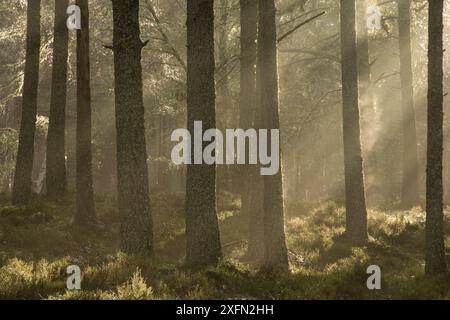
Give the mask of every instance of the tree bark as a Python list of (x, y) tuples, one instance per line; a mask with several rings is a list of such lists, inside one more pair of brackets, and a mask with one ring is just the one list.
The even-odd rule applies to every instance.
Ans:
[(122, 248), (126, 253), (152, 256), (154, 252), (153, 241), (153, 226), (149, 195), (147, 156), (145, 136), (145, 128), (141, 55), (142, 50), (145, 45), (140, 38), (139, 13), (139, 0), (113, 0), (113, 21), (114, 25), (113, 38), (116, 109), (117, 151), (118, 189), (121, 228), (120, 232)]
[(68, 29), (66, 26), (68, 0), (55, 0), (55, 17), (54, 32), (53, 55), (52, 86), (50, 108), (49, 125), (47, 139), (47, 153), (46, 178), (47, 194), (52, 199), (56, 199), (66, 193), (67, 189), (66, 167), (65, 156), (65, 128), (67, 85), (68, 38)]
[[(241, 26), (240, 43), (240, 95), (239, 118), (240, 128), (246, 130), (251, 129), (255, 123), (256, 105), (256, 68), (257, 46), (258, 22), (258, 4), (257, 0), (240, 0), (240, 22)], [(241, 179), (242, 183), (241, 196), (241, 210), (244, 217), (248, 218), (249, 224), (249, 231), (247, 257), (252, 260), (261, 259), (264, 255), (263, 235), (264, 231), (263, 221), (264, 219), (262, 207), (258, 208), (262, 201), (252, 201), (252, 191), (260, 185), (256, 180), (259, 173), (257, 166), (246, 165), (241, 168)], [(262, 198), (262, 189), (259, 194), (255, 194), (255, 197)], [(247, 148), (247, 156), (249, 151)]]
[[(260, 84), (259, 97), (260, 111), (263, 116), (263, 123), (265, 128), (269, 130), (280, 129), (279, 112), (277, 48), (276, 9), (274, 0), (259, 0), (258, 21), (259, 30), (258, 35), (258, 56)], [(270, 176), (264, 176), (264, 264), (266, 268), (287, 271), (289, 267), (285, 235), (284, 216), (283, 187), (281, 163), (281, 150), (280, 145), (274, 146), (269, 139), (268, 149), (271, 153), (273, 148), (280, 148), (280, 169), (277, 174)]]
[(17, 155), (12, 198), (13, 204), (28, 204), (31, 198), (31, 185), (34, 151), (34, 139), (36, 128), (37, 102), (38, 96), (39, 72), (40, 40), (40, 0), (28, 1), (27, 12), (26, 54), (25, 62), (22, 111), (18, 151)]
[(443, 174), (442, 170), (443, 154), (443, 50), (443, 0), (429, 0), (429, 42), (428, 51), (429, 67), (428, 74), (428, 139), (427, 162), (427, 201), (426, 208), (427, 212), (426, 219), (426, 259), (425, 272), (429, 275), (435, 275), (447, 272), (447, 263), (445, 253), (444, 231), (443, 196)]
[(410, 28), (411, 14), (410, 10), (411, 0), (398, 0), (399, 30), (400, 68), (402, 103), (403, 148), (402, 159), (402, 190), (401, 201), (403, 209), (409, 209), (419, 204), (420, 202), (418, 187), (418, 145), (415, 118), (414, 101), (413, 78), (412, 68), (411, 37)]
[(77, 120), (76, 143), (76, 212), (74, 222), (79, 225), (90, 225), (96, 223), (96, 216), (94, 202), (92, 168), (92, 155), (91, 136), (92, 136), (91, 113), (90, 65), (89, 48), (90, 41), (89, 36), (89, 9), (87, 0), (77, 0), (76, 3), (81, 9), (81, 30), (77, 30)]
[(341, 33), (342, 75), (343, 111), (344, 164), (345, 170), (346, 220), (346, 231), (348, 238), (353, 244), (358, 245), (365, 244), (368, 238), (367, 231), (367, 212), (365, 198), (362, 151), (361, 152), (360, 123), (360, 117), (358, 101), (358, 81), (357, 58), (356, 33), (355, 26), (355, 0), (340, 0)]
[[(214, 73), (215, 68), (214, 49), (214, 19), (213, 0), (187, 0), (187, 59), (188, 63), (187, 78), (187, 101), (188, 129), (193, 138), (194, 128), (194, 121), (203, 121), (203, 131), (216, 128), (215, 94)], [(186, 261), (188, 265), (207, 265), (217, 263), (222, 256), (216, 204), (216, 165), (187, 165), (186, 197), (186, 232), (187, 244)], [(191, 150), (194, 150), (193, 143)]]
[[(373, 97), (373, 92), (371, 74), (371, 67), (369, 41), (369, 35), (367, 25), (367, 12), (368, 6), (366, 0), (356, 0), (357, 42), (358, 65), (359, 87), (359, 101), (361, 113), (362, 135), (364, 142), (362, 146), (364, 162), (364, 170), (367, 176), (372, 177), (371, 181), (366, 181), (378, 188), (377, 179), (372, 178), (379, 177), (378, 168), (378, 163), (377, 138), (379, 135), (379, 127), (377, 114)], [(371, 194), (368, 194), (368, 201), (369, 203)]]

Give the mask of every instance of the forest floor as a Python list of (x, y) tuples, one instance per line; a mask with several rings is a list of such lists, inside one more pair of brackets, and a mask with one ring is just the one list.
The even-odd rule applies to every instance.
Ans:
[[(419, 207), (408, 212), (371, 210), (369, 214), (370, 243), (364, 248), (353, 248), (342, 239), (345, 222), (345, 210), (334, 202), (306, 206), (302, 204), (288, 203), (286, 228), (292, 272), (284, 274), (271, 274), (242, 262), (245, 252), (246, 219), (239, 214), (240, 201), (228, 193), (219, 198), (219, 215), (225, 259), (219, 266), (200, 270), (191, 270), (183, 266), (184, 244), (184, 195), (167, 195), (161, 194), (152, 198), (155, 230), (156, 258), (152, 260), (128, 256), (118, 251), (118, 216), (115, 201), (107, 197), (97, 197), (96, 203), (100, 226), (93, 230), (76, 230), (71, 225), (74, 204), (70, 196), (56, 204), (38, 198), (28, 207), (13, 207), (0, 198), (0, 299), (249, 299), (450, 299), (450, 278), (430, 278), (423, 276), (424, 264), (424, 237), (425, 213)], [(66, 291), (66, 267), (73, 264), (82, 267), (82, 291)], [(382, 290), (369, 291), (366, 285), (367, 275), (366, 270), (369, 265), (378, 265), (382, 272)], [(447, 211), (446, 244), (450, 248), (450, 215)]]

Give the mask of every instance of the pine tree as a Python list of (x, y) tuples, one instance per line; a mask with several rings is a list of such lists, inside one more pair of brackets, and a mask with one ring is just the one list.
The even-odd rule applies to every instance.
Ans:
[(19, 139), (19, 143), (17, 155), (13, 188), (12, 200), (14, 204), (28, 204), (31, 198), (31, 186), (34, 152), (34, 140), (36, 128), (37, 104), (38, 94), (39, 72), (40, 40), (40, 0), (28, 1), (27, 13), (26, 51), (23, 90), (22, 112)]
[(368, 238), (367, 231), (367, 211), (365, 201), (365, 196), (363, 170), (363, 163), (361, 147), (360, 126), (360, 122), (358, 86), (357, 53), (355, 22), (355, 0), (340, 0), (340, 7), (341, 28), (342, 80), (343, 110), (344, 165), (345, 169), (346, 222), (346, 233), (350, 241), (354, 244), (358, 245), (366, 243)]
[(401, 84), (402, 102), (403, 143), (402, 164), (402, 189), (401, 200), (403, 208), (409, 209), (419, 204), (419, 188), (418, 183), (419, 178), (418, 173), (418, 148), (415, 113), (414, 106), (414, 97), (411, 48), (411, 34), (410, 30), (411, 18), (411, 0), (398, 0), (399, 30), (400, 69)]
[(47, 194), (51, 199), (56, 199), (66, 193), (67, 185), (65, 158), (65, 128), (67, 85), (68, 38), (68, 29), (66, 26), (68, 0), (55, 0), (55, 17), (54, 32), (53, 55), (52, 85), (51, 94), (49, 125), (47, 140), (47, 154), (46, 177)]
[[(280, 128), (279, 111), (279, 106), (277, 49), (276, 9), (274, 0), (259, 0), (258, 5), (258, 53), (259, 75), (259, 97), (260, 111), (262, 115), (264, 128), (271, 130), (276, 130)], [(264, 176), (264, 264), (266, 268), (287, 271), (289, 267), (285, 237), (284, 214), (283, 192), (282, 169), (277, 174), (270, 176)], [(268, 149), (271, 153), (273, 148), (280, 148), (280, 146), (273, 145), (269, 142)], [(279, 151), (281, 165), (281, 150)]]
[[(188, 129), (193, 138), (195, 121), (203, 121), (203, 131), (216, 128), (215, 94), (214, 73), (215, 69), (214, 46), (214, 17), (213, 0), (187, 0), (187, 99)], [(188, 265), (205, 265), (217, 263), (222, 256), (216, 204), (216, 165), (198, 165), (188, 165), (187, 172), (186, 195), (186, 228), (187, 248), (186, 261)]]
[(92, 137), (91, 104), (90, 71), (90, 66), (89, 47), (90, 43), (89, 26), (89, 13), (88, 0), (77, 0), (76, 4), (81, 8), (81, 29), (77, 31), (77, 119), (76, 142), (76, 210), (74, 222), (79, 225), (91, 225), (96, 223), (96, 217), (93, 190), (92, 161), (92, 150), (91, 141)]
[(426, 218), (426, 261), (425, 270), (427, 275), (435, 275), (447, 272), (447, 263), (445, 253), (444, 231), (443, 196), (443, 111), (443, 55), (444, 51), (443, 44), (443, 0), (429, 0), (429, 35), (428, 58), (429, 62), (428, 69), (428, 134), (427, 167), (427, 189), (426, 196), (427, 200), (426, 209), (427, 213)]
[[(239, 108), (240, 114), (240, 128), (245, 130), (254, 128), (256, 113), (256, 67), (257, 45), (258, 23), (258, 0), (240, 0), (240, 22), (241, 26), (240, 43), (240, 104)], [(260, 259), (264, 256), (263, 233), (264, 233), (262, 200), (263, 190), (259, 190), (262, 183), (262, 179), (257, 166), (250, 166), (242, 166), (242, 176), (241, 203), (243, 216), (247, 217), (249, 221), (248, 258), (252, 260), (256, 260)]]
[(144, 111), (141, 54), (142, 50), (145, 45), (140, 38), (139, 13), (139, 0), (113, 0), (113, 22), (114, 26), (113, 39), (116, 109), (117, 151), (117, 165), (119, 208), (121, 227), (120, 233), (122, 250), (128, 253), (153, 256), (153, 231), (152, 214), (150, 204), (149, 193)]

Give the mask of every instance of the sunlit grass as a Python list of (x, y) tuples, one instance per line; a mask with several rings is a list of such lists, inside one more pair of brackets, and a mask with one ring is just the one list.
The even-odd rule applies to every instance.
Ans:
[[(118, 251), (118, 218), (114, 200), (107, 197), (97, 197), (96, 201), (100, 224), (95, 230), (75, 230), (70, 223), (74, 205), (70, 197), (55, 205), (39, 198), (27, 207), (16, 207), (5, 204), (0, 206), (0, 298), (25, 299), (225, 299), (234, 298), (257, 299), (450, 299), (450, 279), (423, 277), (425, 213), (419, 207), (409, 211), (369, 211), (369, 243), (366, 247), (354, 248), (347, 243), (344, 236), (345, 210), (332, 201), (314, 206), (304, 205), (300, 211), (289, 209), (286, 226), (291, 272), (287, 274), (272, 274), (238, 261), (245, 256), (245, 241), (247, 220), (239, 214), (239, 201), (231, 195), (222, 196), (219, 201), (222, 242), (228, 245), (224, 250), (226, 260), (217, 266), (201, 270), (192, 270), (183, 266), (184, 244), (184, 195), (161, 195), (152, 198), (157, 256), (154, 260), (128, 256)], [(80, 265), (83, 277), (81, 291), (66, 291), (66, 267), (72, 264)], [(382, 290), (372, 292), (366, 288), (367, 267), (374, 264), (380, 266), (382, 273)], [(446, 234), (450, 236), (450, 224), (446, 223)], [(447, 246), (450, 241), (447, 235)]]

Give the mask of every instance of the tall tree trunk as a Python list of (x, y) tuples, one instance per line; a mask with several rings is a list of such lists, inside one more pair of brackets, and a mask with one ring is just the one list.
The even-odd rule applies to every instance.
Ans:
[(343, 111), (344, 160), (345, 176), (346, 213), (347, 217), (346, 226), (346, 232), (349, 240), (354, 244), (358, 245), (366, 243), (368, 238), (367, 233), (367, 212), (365, 199), (362, 152), (361, 149), (360, 126), (360, 117), (358, 101), (358, 85), (357, 54), (355, 20), (355, 0), (341, 0), (340, 5), (341, 31), (342, 77)]
[(154, 251), (153, 242), (153, 226), (149, 195), (148, 175), (144, 112), (141, 53), (145, 45), (140, 38), (139, 13), (139, 0), (113, 0), (113, 16), (114, 30), (113, 39), (115, 82), (116, 112), (118, 184), (119, 206), (121, 229), (120, 233), (122, 249), (128, 253), (152, 256)]
[[(269, 130), (280, 129), (279, 114), (277, 47), (276, 13), (275, 0), (259, 0), (258, 21), (259, 30), (258, 35), (258, 62), (260, 66), (259, 79), (260, 83), (259, 100), (264, 127)], [(276, 269), (286, 271), (289, 267), (286, 243), (285, 238), (284, 215), (283, 190), (281, 162), (281, 149), (280, 145), (274, 146), (269, 139), (268, 146), (269, 152), (273, 152), (273, 148), (279, 148), (280, 160), (280, 169), (277, 174), (270, 176), (264, 176), (264, 265), (271, 269)]]
[[(214, 73), (215, 68), (214, 49), (214, 19), (213, 0), (187, 0), (187, 59), (188, 63), (187, 80), (187, 98), (188, 130), (194, 138), (194, 121), (203, 121), (203, 131), (216, 128), (215, 94)], [(187, 170), (186, 195), (186, 227), (187, 249), (186, 261), (188, 265), (205, 265), (217, 263), (221, 256), (221, 248), (216, 205), (216, 165), (188, 165)], [(191, 150), (195, 150), (193, 144)]]
[(371, 88), (371, 68), (370, 61), (369, 38), (367, 24), (367, 0), (356, 0), (357, 16), (357, 42), (358, 64), (360, 104), (363, 111), (362, 114), (362, 118), (367, 114), (367, 122), (373, 121), (374, 109), (373, 94)]
[(38, 96), (39, 72), (40, 40), (40, 0), (28, 1), (27, 14), (26, 55), (24, 75), (22, 112), (18, 151), (17, 155), (13, 189), (12, 200), (14, 204), (27, 204), (31, 198), (31, 185), (34, 151), (34, 139), (36, 128), (37, 102)]
[(77, 30), (77, 119), (76, 142), (76, 205), (75, 224), (84, 225), (96, 224), (96, 219), (93, 191), (92, 162), (92, 154), (91, 137), (92, 133), (91, 120), (91, 93), (90, 84), (89, 29), (89, 15), (88, 0), (77, 0), (76, 3), (81, 9), (81, 30)]
[(398, 0), (399, 30), (400, 67), (402, 102), (403, 143), (402, 164), (402, 192), (401, 199), (402, 207), (406, 209), (412, 208), (420, 203), (418, 187), (418, 146), (415, 120), (414, 101), (413, 79), (411, 49), (411, 35), (410, 30), (411, 14), (410, 10), (411, 0)]
[(428, 139), (427, 162), (427, 201), (426, 208), (427, 212), (426, 221), (426, 264), (425, 269), (427, 275), (436, 275), (447, 271), (443, 225), (444, 216), (443, 213), (443, 174), (442, 170), (443, 154), (443, 50), (443, 0), (429, 0), (429, 36), (428, 57), (429, 61), (428, 80)]
[[(376, 149), (377, 147), (377, 138), (379, 134), (378, 129), (379, 128), (377, 115), (374, 102), (371, 75), (371, 68), (369, 42), (369, 35), (367, 25), (367, 8), (368, 10), (367, 0), (356, 0), (357, 41), (358, 65), (359, 87), (359, 101), (361, 113), (362, 135), (364, 142), (362, 146), (364, 162), (364, 169), (366, 176), (375, 177), (379, 177), (377, 162), (378, 153)], [(377, 180), (372, 178), (371, 181), (365, 181), (371, 184), (377, 184)], [(369, 193), (367, 201), (370, 202), (370, 195)]]
[(68, 41), (68, 29), (66, 26), (66, 12), (69, 0), (55, 0), (55, 17), (54, 32), (53, 55), (52, 86), (51, 95), (49, 125), (47, 140), (47, 154), (46, 177), (47, 194), (50, 198), (55, 199), (65, 194), (67, 190), (67, 185), (65, 155), (65, 129), (67, 82)]
[[(240, 128), (246, 130), (251, 129), (254, 124), (256, 101), (256, 68), (258, 21), (258, 4), (257, 0), (240, 0), (240, 22), (241, 26), (240, 45), (240, 95), (239, 118)], [(242, 215), (249, 219), (248, 258), (253, 260), (264, 257), (263, 234), (264, 230), (263, 221), (264, 220), (262, 208), (257, 209), (256, 202), (252, 202), (252, 190), (258, 188), (256, 180), (259, 174), (257, 166), (249, 166), (241, 167), (241, 179), (242, 183), (241, 196)], [(254, 196), (262, 197), (262, 192)], [(262, 201), (257, 202), (262, 204)]]

